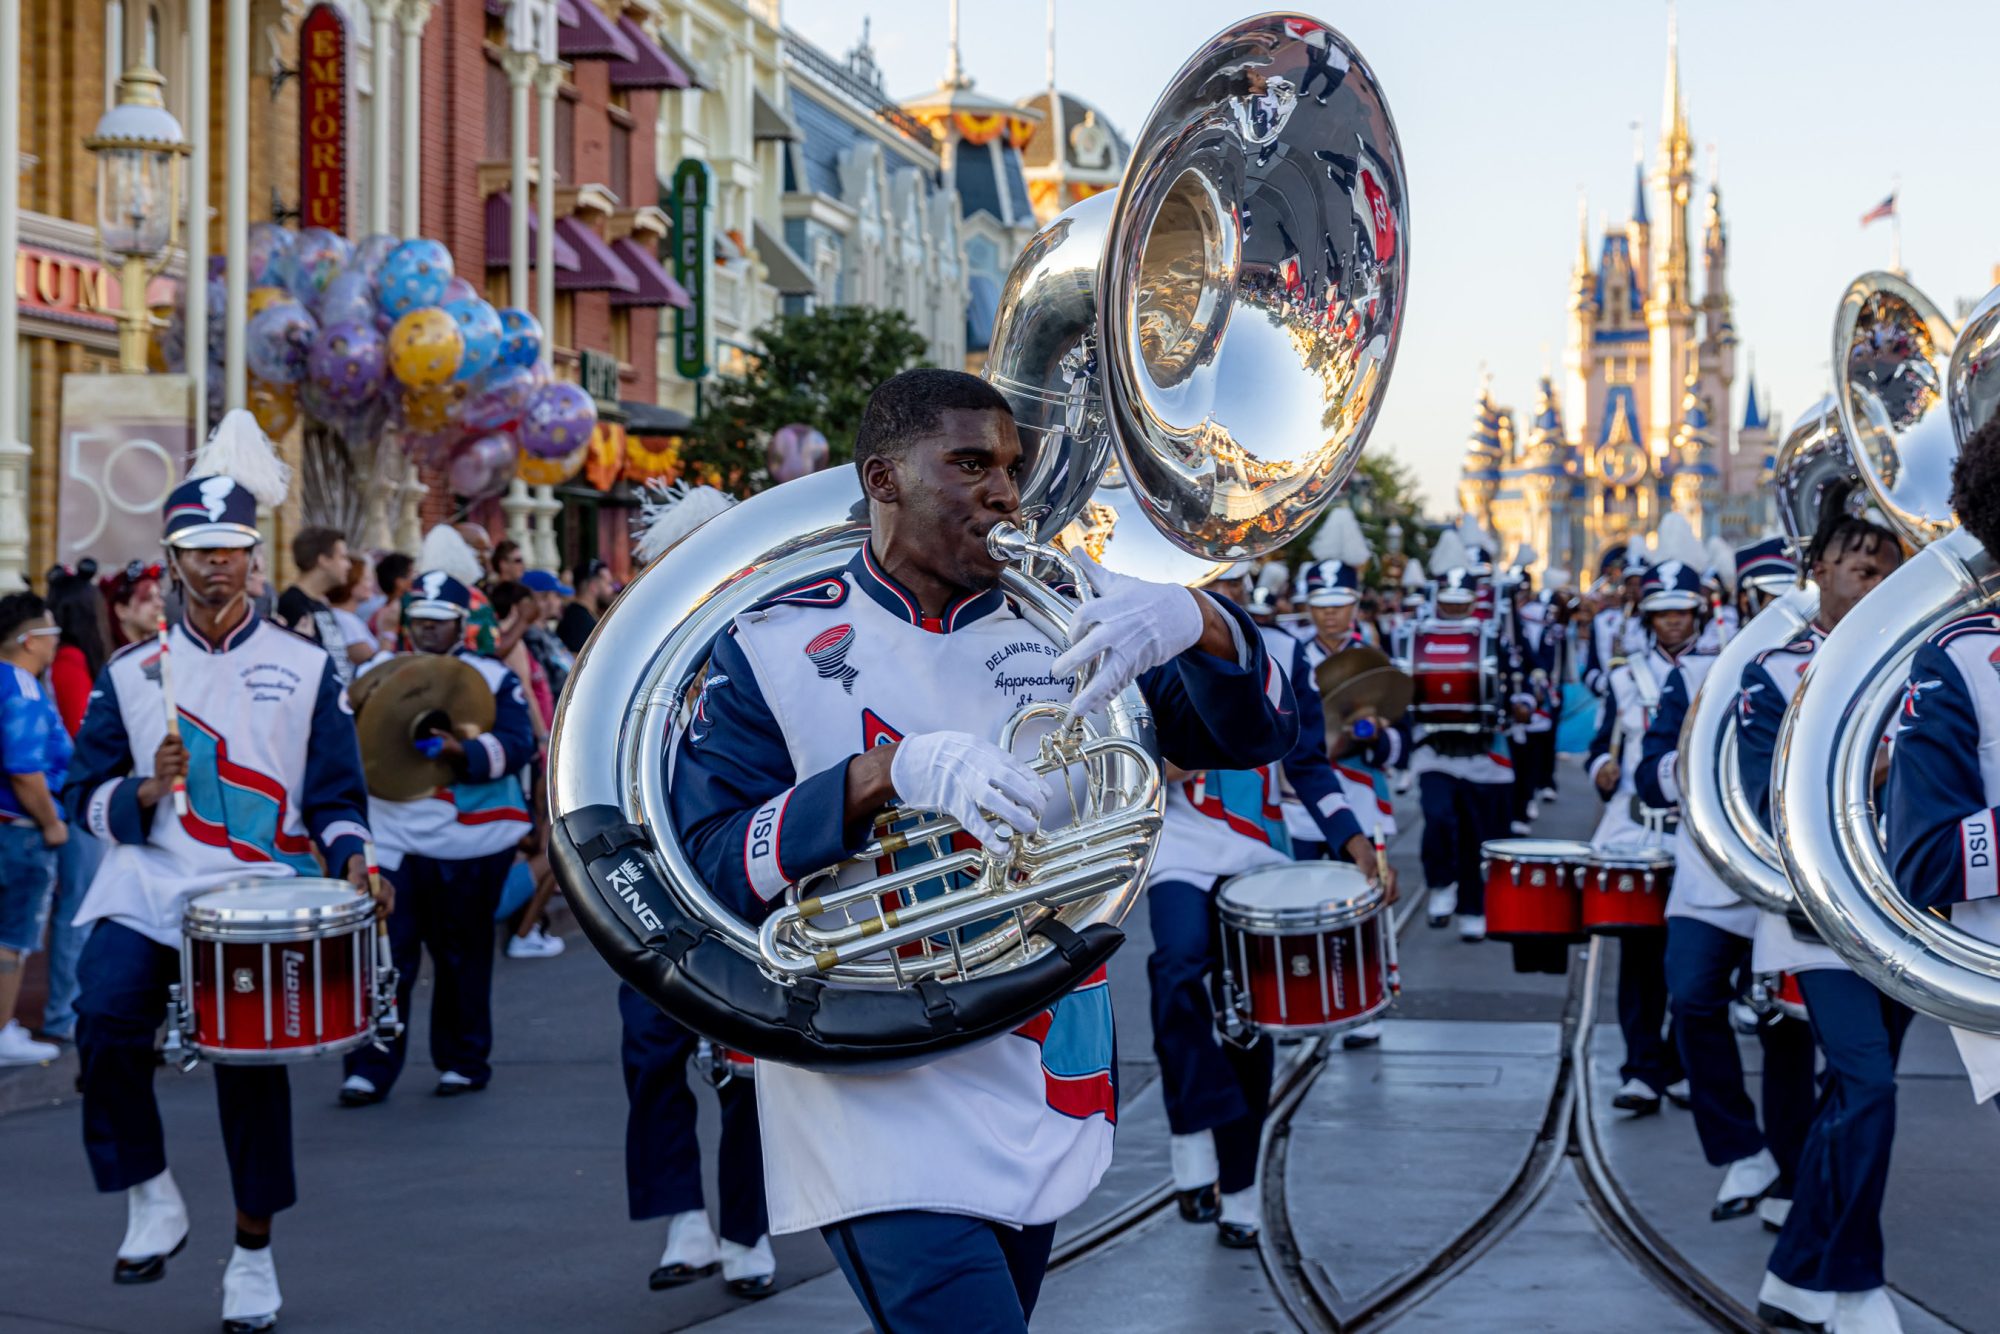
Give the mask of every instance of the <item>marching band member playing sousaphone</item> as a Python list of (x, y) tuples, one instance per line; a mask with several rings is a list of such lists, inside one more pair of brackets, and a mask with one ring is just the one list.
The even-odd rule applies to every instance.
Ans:
[[(1684, 518), (1670, 514), (1660, 529), (1659, 562), (1646, 570), (1637, 611), (1647, 641), (1644, 651), (1615, 661), (1608, 675), (1609, 692), (1585, 768), (1607, 804), (1590, 844), (1600, 855), (1664, 847), (1657, 817), (1641, 817), (1643, 798), (1637, 786), (1644, 737), (1662, 703), (1667, 683), (1676, 673), (1705, 674), (1708, 658), (1693, 651), (1707, 603), (1701, 589), (1699, 562), (1704, 558)], [(1657, 1112), (1663, 1095), (1686, 1100), (1680, 1056), (1666, 1034), (1668, 999), (1664, 970), (1666, 932), (1662, 926), (1641, 926), (1622, 931), (1619, 942), (1618, 1017), (1627, 1052), (1613, 1106), (1641, 1115)]]
[[(248, 878), (318, 875), (321, 863), (360, 889), (366, 886), (366, 796), (355, 731), (335, 666), (322, 648), (261, 620), (244, 591), (257, 534), (256, 505), (282, 501), (285, 476), (250, 414), (239, 409), (225, 417), (186, 480), (169, 494), (163, 515), (168, 568), (183, 597), (185, 618), (161, 639), (135, 642), (109, 661), (94, 690), (64, 791), (71, 816), (110, 847), (76, 920), (95, 924), (79, 963), (78, 1033), (85, 1144), (99, 1191), (125, 1191), (129, 1225), (117, 1253), (114, 1283), (159, 1280), (190, 1234), (190, 1218), (170, 1171), (153, 1086), (155, 1040), (181, 972), (182, 909), (191, 896)], [(217, 1064), (214, 1079), (236, 1207), (235, 1246), (222, 1277), (224, 1329), (232, 1334), (273, 1328), (281, 1301), (270, 1245), (272, 1216), (296, 1202), (286, 1066)]]
[[(403, 602), (403, 632), (413, 652), (382, 661), (362, 677), (361, 689), (375, 673), (391, 673), (363, 703), (363, 730), (372, 733), (371, 713), (407, 684), (403, 677), (441, 658), (478, 675), (466, 685), (475, 698), (453, 707), (486, 709), (489, 691), (492, 725), (481, 729), (439, 708), (410, 719), (417, 754), (440, 763), (436, 782), (411, 795), (370, 791), (369, 808), (383, 873), (396, 887), (397, 905), (389, 920), (389, 938), (398, 975), (398, 1011), (407, 1015), (422, 953), (428, 950), (435, 973), (429, 1050), (440, 1077), (434, 1091), (439, 1097), (478, 1092), (491, 1080), (491, 978), (495, 945), (492, 925), (515, 847), (530, 828), (520, 774), (534, 760), (535, 742), (522, 684), (504, 665), (465, 646), (465, 633), (473, 611), (471, 589), (442, 570), (421, 572)], [(403, 1068), (408, 1038), (400, 1034), (383, 1046), (369, 1045), (347, 1055), (339, 1100), (344, 1107), (367, 1106), (384, 1100)]]
[[(921, 368), (879, 385), (858, 424), (855, 453), (872, 533), (858, 554), (743, 613), (714, 642), (701, 696), (677, 745), (668, 796), (676, 831), (711, 892), (754, 921), (776, 909), (791, 878), (844, 860), (871, 841), (875, 814), (891, 802), (950, 815), (977, 842), (1000, 846), (1070, 804), (1045, 778), (990, 739), (1025, 700), (1065, 702), (1087, 718), (1136, 681), (1151, 707), (1165, 759), (1188, 770), (1248, 769), (1283, 758), (1298, 738), (1290, 691), (1246, 614), (1208, 594), (1082, 567), (1097, 593), (1076, 611), (1066, 652), (1044, 639), (1004, 596), (988, 535), (1000, 523), (1018, 524), (1022, 442), (1006, 398), (963, 372)], [(773, 1234), (817, 1228), (879, 1329), (1024, 1329), (1038, 1297), (1057, 1219), (1082, 1201), (1108, 1166), (1116, 1107), (1110, 1001), (1103, 971), (1014, 1033), (890, 1073), (839, 1074), (760, 1062), (758, 1100)], [(1074, 676), (1097, 664), (1081, 691)]]
[[(1880, 1217), (1894, 1127), (1895, 1063), (1912, 1012), (1882, 995), (1816, 938), (1804, 938), (1783, 915), (1762, 911), (1755, 920), (1752, 966), (1759, 973), (1783, 971), (1795, 976), (1827, 1067), (1816, 1111), (1798, 1104), (1810, 1096), (1811, 1052), (1785, 1054), (1791, 1072), (1781, 1092), (1772, 1085), (1773, 1044), (1766, 1042), (1765, 1127), (1774, 1150), (1800, 1118), (1810, 1121), (1799, 1145), (1789, 1207), (1764, 1213), (1782, 1228), (1759, 1292), (1760, 1313), (1850, 1331), (1895, 1329), (1898, 1321), (1883, 1289)], [(1737, 722), (1738, 768), (1750, 806), (1769, 829), (1775, 753), (1785, 713), (1827, 635), (1880, 581), (1902, 564), (1902, 548), (1889, 530), (1836, 509), (1824, 518), (1806, 553), (1820, 602), (1813, 622), (1782, 646), (1759, 655), (1743, 672)], [(1771, 559), (1752, 555), (1753, 564), (1770, 571)]]
[[(1768, 958), (1767, 937), (1791, 938), (1782, 917), (1760, 910), (1718, 882), (1685, 827), (1675, 834), (1677, 873), (1667, 911), (1666, 975), (1676, 1044), (1689, 1081), (1692, 1114), (1706, 1160), (1724, 1170), (1710, 1217), (1719, 1221), (1756, 1212), (1770, 1228), (1782, 1227), (1791, 1206), (1801, 1146), (1812, 1117), (1814, 1057), (1810, 1031), (1794, 1021), (1778, 1018), (1757, 1029), (1762, 1052), (1762, 1121), (1747, 1092), (1730, 1006), (1740, 996), (1738, 978), (1747, 962), (1763, 973), (1806, 966), (1789, 947), (1775, 960)], [(1669, 677), (1644, 745), (1637, 787), (1646, 805), (1679, 806), (1678, 749), (1682, 725), (1698, 689), (1739, 693), (1737, 761), (1752, 800), (1767, 814), (1771, 755), (1785, 707), (1823, 634), (1884, 571), (1882, 550), (1858, 551), (1827, 558), (1816, 543), (1812, 571), (1822, 593), (1817, 626), (1747, 666), (1737, 682), (1706, 675), (1713, 658), (1689, 654)], [(1796, 583), (1796, 566), (1761, 543), (1734, 554), (1737, 580)]]

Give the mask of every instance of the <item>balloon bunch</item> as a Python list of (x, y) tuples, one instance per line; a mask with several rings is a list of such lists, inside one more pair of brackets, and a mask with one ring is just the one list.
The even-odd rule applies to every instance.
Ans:
[[(249, 405), (268, 435), (282, 435), (303, 415), (356, 441), (394, 430), (411, 459), (446, 472), (453, 491), (472, 500), (497, 494), (512, 480), (522, 451), (543, 458), (564, 457), (590, 439), (597, 425), (594, 401), (579, 386), (551, 379), (542, 358), (544, 332), (532, 313), (517, 308), (496, 309), (454, 272), (450, 252), (438, 241), (375, 234), (355, 243), (324, 229), (289, 230), (263, 222), (249, 228), (246, 349)], [(220, 416), (223, 373), (224, 260), (214, 259), (209, 277), (208, 359), (211, 415)], [(177, 309), (161, 339), (168, 368), (182, 370), (187, 362), (184, 315)]]

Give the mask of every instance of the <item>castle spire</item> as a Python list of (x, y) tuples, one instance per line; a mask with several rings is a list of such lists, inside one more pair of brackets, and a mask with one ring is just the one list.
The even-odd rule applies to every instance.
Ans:
[(1673, 0), (1669, 0), (1668, 7), (1669, 20), (1666, 77), (1661, 123), (1663, 143), (1679, 138), (1684, 139), (1687, 131), (1685, 109), (1682, 102), (1678, 65), (1678, 39), (1677, 8)]
[(1578, 193), (1578, 223), (1577, 246), (1573, 271), (1573, 276), (1586, 279), (1590, 273), (1588, 201), (1586, 192), (1580, 189)]

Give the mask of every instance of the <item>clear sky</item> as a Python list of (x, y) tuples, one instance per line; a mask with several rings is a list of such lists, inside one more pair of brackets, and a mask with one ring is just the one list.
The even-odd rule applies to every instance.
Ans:
[[(1642, 124), (1649, 172), (1660, 129), (1666, 26), (1665, 0), (1407, 1), (1329, 6), (1306, 10), (1341, 30), (1374, 66), (1396, 118), (1410, 179), (1412, 293), (1392, 383), (1368, 448), (1392, 452), (1416, 467), (1434, 514), (1455, 508), (1455, 482), (1482, 362), (1493, 372), (1495, 398), (1528, 415), (1543, 364), (1560, 373), (1579, 189), (1588, 193), (1594, 245), (1600, 214), (1620, 223), (1631, 212), (1633, 121)], [(1710, 144), (1718, 148), (1735, 323), (1742, 339), (1732, 419), (1740, 423), (1748, 353), (1767, 398), (1789, 422), (1826, 389), (1833, 309), (1850, 279), (1890, 261), (1889, 223), (1860, 228), (1859, 215), (1897, 189), (1905, 270), (1949, 314), (1987, 291), (2000, 261), (2000, 174), (1991, 166), (1992, 62), (2000, 46), (2000, 4), (1823, 0), (1681, 0), (1679, 16), (1682, 83), (1701, 163), (1689, 225), (1698, 239)], [(1102, 109), (1129, 140), (1173, 70), (1235, 10), (1209, 0), (1057, 0), (1057, 81)], [(946, 63), (948, 0), (784, 0), (785, 22), (837, 57), (856, 42), (865, 15), (892, 95), (909, 96), (935, 85)], [(1045, 0), (964, 0), (961, 43), (964, 66), (982, 90), (1014, 99), (1045, 86)]]

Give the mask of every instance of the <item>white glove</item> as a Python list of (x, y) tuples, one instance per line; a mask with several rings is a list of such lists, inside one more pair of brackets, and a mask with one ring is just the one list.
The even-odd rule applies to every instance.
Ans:
[(970, 835), (993, 850), (1003, 850), (1009, 840), (1000, 823), (1017, 833), (1036, 830), (1047, 799), (1047, 787), (1039, 774), (998, 745), (961, 732), (930, 732), (903, 739), (891, 761), (890, 779), (896, 793), (908, 807), (937, 810), (956, 819)]
[(1073, 675), (1102, 654), (1097, 670), (1074, 698), (1072, 714), (1089, 715), (1105, 706), (1143, 673), (1168, 662), (1200, 640), (1205, 622), (1196, 592), (1179, 585), (1158, 584), (1109, 571), (1079, 551), (1076, 560), (1098, 596), (1082, 603), (1068, 625), (1072, 645), (1052, 663), (1051, 671), (1057, 678)]

